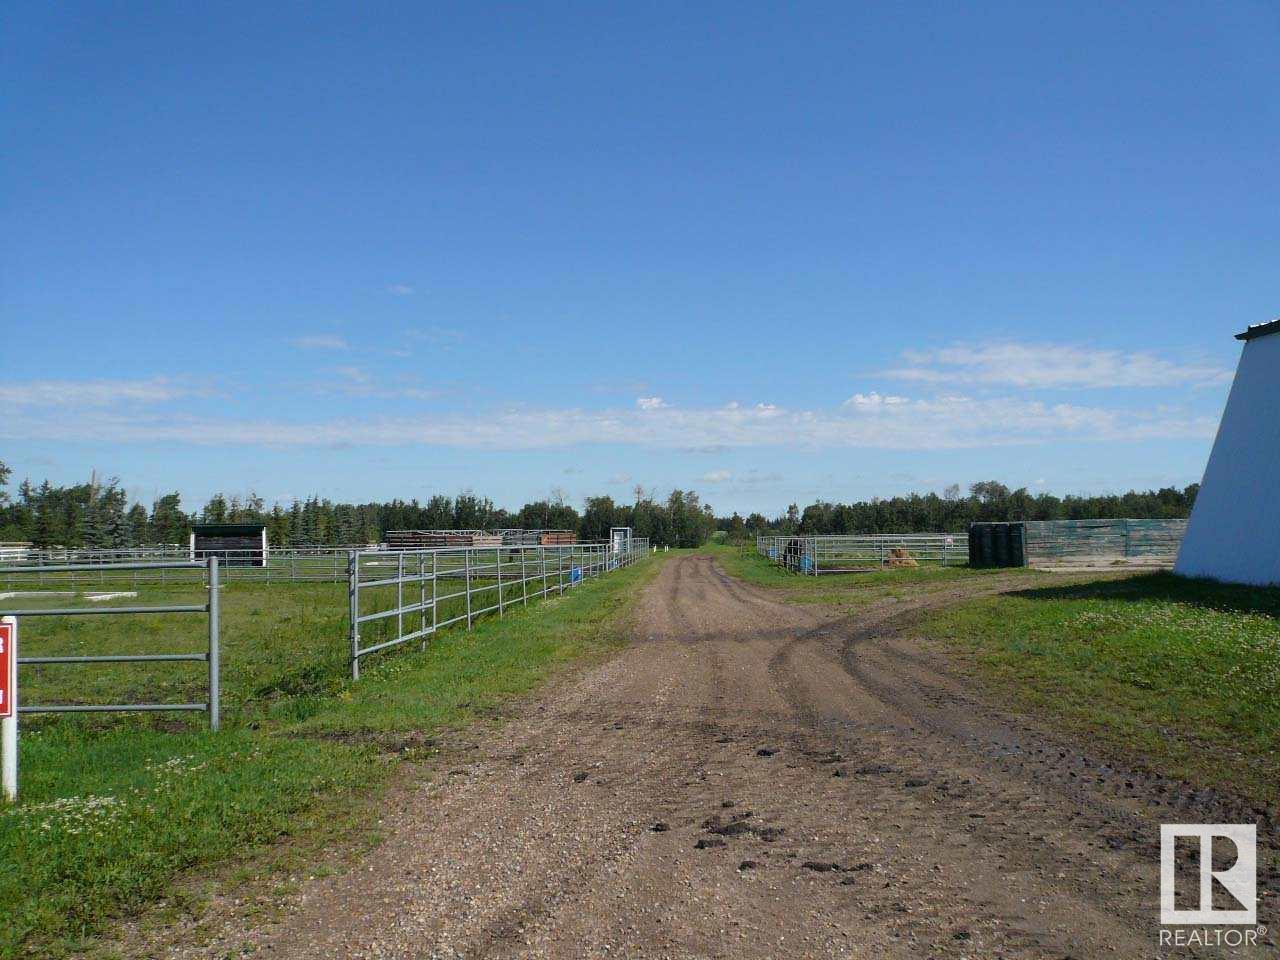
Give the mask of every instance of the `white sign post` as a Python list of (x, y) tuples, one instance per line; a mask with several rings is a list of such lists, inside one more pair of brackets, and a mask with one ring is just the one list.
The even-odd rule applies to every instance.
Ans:
[(18, 791), (18, 703), (17, 679), (18, 673), (18, 626), (16, 617), (2, 617), (0, 621), (0, 767), (2, 771), (0, 778), (5, 799), (11, 803), (16, 802)]

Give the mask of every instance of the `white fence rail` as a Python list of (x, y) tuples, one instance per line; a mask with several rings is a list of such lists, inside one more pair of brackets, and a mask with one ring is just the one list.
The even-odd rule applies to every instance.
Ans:
[(497, 612), (500, 616), (511, 606), (562, 593), (587, 579), (626, 566), (649, 554), (649, 541), (644, 538), (635, 538), (620, 544), (584, 543), (570, 545), (443, 548), (408, 551), (350, 551), (348, 555), (349, 637), (352, 677), (358, 680), (363, 657), (416, 640), (425, 645), (425, 639), (444, 627), (464, 622), (469, 630), (477, 617)]
[(863, 571), (891, 566), (918, 563), (936, 563), (942, 565), (962, 565), (968, 562), (968, 537), (965, 533), (941, 534), (790, 536), (758, 536), (756, 547), (758, 553), (798, 573), (809, 575), (824, 573)]

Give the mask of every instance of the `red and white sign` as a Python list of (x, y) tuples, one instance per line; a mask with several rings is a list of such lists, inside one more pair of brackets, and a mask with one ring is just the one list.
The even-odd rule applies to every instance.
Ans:
[(15, 674), (13, 660), (13, 640), (14, 626), (11, 621), (5, 622), (0, 620), (0, 717), (12, 717), (12, 691), (10, 686)]

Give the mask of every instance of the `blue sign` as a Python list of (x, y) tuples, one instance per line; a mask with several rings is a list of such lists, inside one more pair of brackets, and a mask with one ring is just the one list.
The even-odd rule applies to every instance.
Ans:
[(801, 570), (807, 573), (811, 571), (813, 567), (813, 559), (806, 555), (801, 557)]
[(582, 567), (573, 567), (571, 570), (571, 583), (579, 583), (583, 578)]
[(772, 560), (777, 560), (777, 547), (770, 547), (768, 551), (769, 558)]

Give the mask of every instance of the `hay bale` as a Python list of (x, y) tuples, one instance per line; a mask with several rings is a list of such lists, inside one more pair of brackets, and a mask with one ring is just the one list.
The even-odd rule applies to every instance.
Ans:
[(891, 567), (904, 568), (917, 567), (918, 563), (905, 548), (900, 547), (890, 548), (886, 564)]

